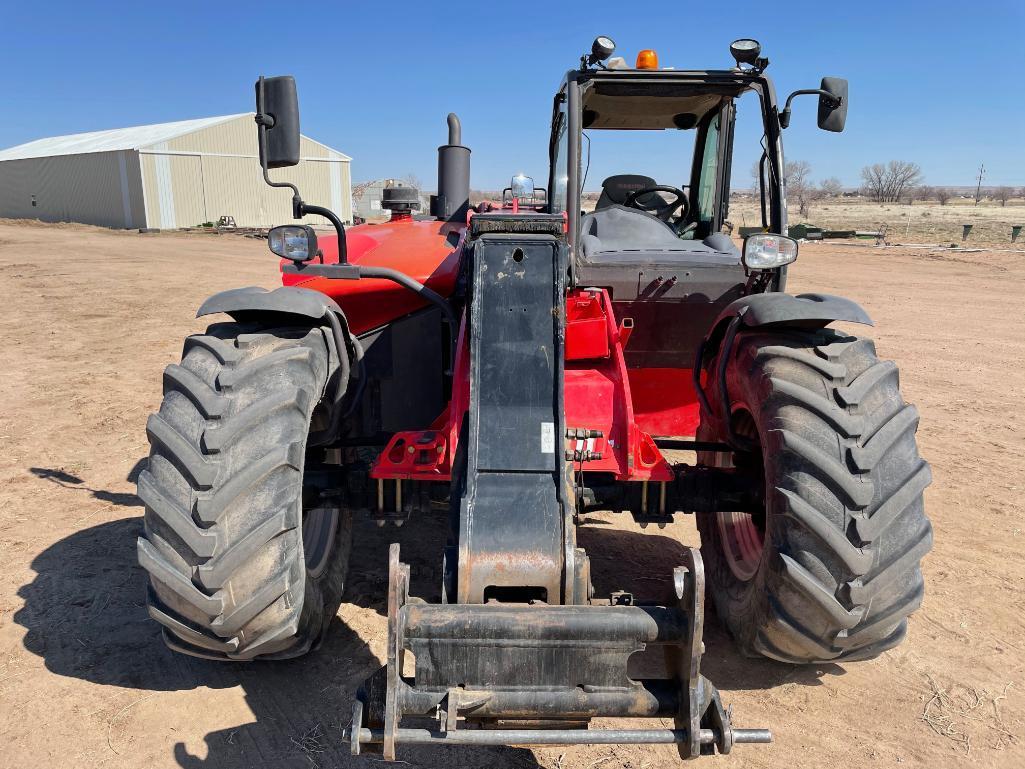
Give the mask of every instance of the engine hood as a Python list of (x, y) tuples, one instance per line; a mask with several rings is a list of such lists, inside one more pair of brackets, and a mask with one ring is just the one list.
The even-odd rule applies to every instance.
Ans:
[[(429, 220), (406, 220), (359, 225), (345, 229), (348, 261), (353, 264), (387, 267), (406, 273), (443, 296), (450, 296), (455, 288), (459, 267), (459, 256), (465, 225)], [(421, 308), (427, 304), (415, 294), (388, 280), (366, 279), (347, 281), (282, 273), (283, 285), (299, 286), (319, 291), (334, 299), (344, 311), (354, 334), (362, 334)], [(337, 236), (325, 234), (322, 238), (317, 234), (325, 265), (338, 263)]]

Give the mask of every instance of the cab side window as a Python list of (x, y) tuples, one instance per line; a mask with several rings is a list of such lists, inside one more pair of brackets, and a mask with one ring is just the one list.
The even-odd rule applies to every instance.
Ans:
[(719, 138), (722, 113), (718, 113), (711, 121), (705, 134), (698, 169), (697, 195), (695, 220), (703, 225), (710, 226), (715, 217), (716, 192), (719, 158)]
[(553, 140), (551, 148), (551, 167), (549, 185), (549, 213), (561, 213), (567, 211), (568, 175), (568, 165), (567, 161), (568, 147), (568, 127), (566, 103), (563, 99), (554, 118), (553, 135)]

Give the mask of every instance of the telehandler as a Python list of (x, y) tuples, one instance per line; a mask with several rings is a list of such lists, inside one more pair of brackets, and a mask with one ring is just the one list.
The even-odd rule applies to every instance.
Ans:
[[(411, 187), (385, 189), (390, 222), (347, 227), (333, 211), (304, 202), (297, 187), (270, 174), (300, 162), (298, 99), (292, 77), (260, 78), (256, 85), (259, 152), (266, 182), (291, 190), (294, 217), (323, 216), (335, 226), (331, 237), (305, 224), (274, 227), (267, 240), (280, 261), (283, 288), (226, 290), (205, 301), (197, 314), (231, 316), (186, 339), (181, 362), (164, 370), (164, 403), (146, 424), (152, 450), (137, 487), (146, 508), (138, 559), (149, 575), (149, 611), (172, 649), (209, 658), (240, 661), (292, 658), (317, 647), (341, 603), (356, 515), (394, 526), (448, 504), (439, 603), (409, 595), (409, 569), (390, 546), (387, 662), (360, 687), (346, 734), (353, 753), (376, 750), (392, 761), (400, 744), (523, 745), (603, 743), (673, 743), (685, 759), (770, 740), (769, 730), (737, 728), (701, 669), (706, 595), (743, 654), (797, 664), (865, 660), (899, 644), (924, 591), (919, 562), (932, 544), (922, 496), (931, 474), (916, 448), (917, 409), (902, 400), (895, 364), (877, 359), (872, 341), (829, 327), (835, 322), (871, 325), (863, 308), (831, 294), (785, 294), (786, 275), (799, 250), (787, 232), (782, 134), (795, 96), (817, 95), (819, 128), (841, 132), (848, 108), (847, 81), (826, 76), (818, 89), (795, 90), (780, 111), (758, 42), (738, 39), (729, 47), (736, 65), (719, 70), (660, 69), (655, 51), (642, 51), (631, 68), (601, 36), (562, 81), (553, 101), (547, 188), (519, 174), (498, 203), (469, 206), (470, 158), (457, 116), (448, 115), (448, 141), (438, 149), (438, 183), (428, 216)], [(597, 596), (577, 531), (590, 511), (615, 511), (661, 527), (678, 514), (695, 513), (702, 543), (676, 563), (650, 563), (651, 573), (671, 575), (676, 595), (665, 605), (646, 605), (626, 591)], [(681, 186), (624, 169), (604, 180), (594, 211), (581, 210), (592, 136), (619, 131), (678, 134), (694, 142), (693, 160)], [(759, 105), (762, 153), (757, 167), (762, 226), (737, 245), (728, 224), (736, 103), (746, 93)], [(673, 718), (673, 728), (588, 728), (592, 718)], [(631, 657), (655, 651), (665, 672), (660, 677), (640, 678), (627, 668)], [(696, 452), (693, 465), (671, 460), (677, 451)]]

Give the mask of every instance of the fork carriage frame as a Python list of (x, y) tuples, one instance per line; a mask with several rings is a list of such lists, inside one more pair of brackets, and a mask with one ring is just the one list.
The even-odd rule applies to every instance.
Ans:
[[(369, 747), (380, 750), (386, 760), (394, 760), (399, 744), (495, 745), (636, 744), (677, 743), (682, 758), (729, 752), (736, 743), (770, 743), (771, 735), (766, 729), (735, 729), (715, 687), (700, 673), (704, 608), (704, 572), (699, 552), (691, 547), (673, 575), (677, 606), (585, 606), (431, 605), (408, 595), (409, 567), (401, 562), (399, 544), (393, 543), (389, 555), (387, 664), (361, 687), (345, 736), (355, 756)], [(668, 678), (632, 680), (627, 675), (627, 659), (649, 646), (662, 646)], [(595, 730), (581, 728), (595, 717), (674, 718), (674, 729), (623, 729)], [(401, 674), (407, 651), (415, 655), (415, 675), (409, 679)], [(402, 727), (402, 720), (410, 717), (434, 721), (432, 728)], [(532, 728), (505, 728), (520, 723)]]

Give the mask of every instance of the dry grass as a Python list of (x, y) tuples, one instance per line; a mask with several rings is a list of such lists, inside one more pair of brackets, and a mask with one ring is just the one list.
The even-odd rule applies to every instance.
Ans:
[(298, 737), (290, 737), (292, 743), (304, 756), (315, 769), (319, 767), (318, 759), (321, 754), (325, 752), (326, 746), (321, 726), (318, 724)]
[(1019, 738), (1009, 730), (1003, 719), (1000, 709), (1000, 702), (1005, 699), (1011, 683), (1007, 683), (1000, 694), (994, 695), (985, 690), (958, 683), (942, 689), (931, 677), (927, 676), (931, 694), (924, 707), (921, 718), (937, 735), (952, 741), (969, 756), (975, 738), (987, 735), (990, 739), (990, 748), (1000, 750), (1017, 743)]
[[(828, 229), (875, 231), (886, 228), (888, 242), (899, 243), (961, 244), (962, 224), (973, 224), (967, 243), (1010, 247), (1011, 225), (1025, 225), (1025, 200), (1014, 200), (1003, 206), (991, 201), (983, 201), (976, 207), (971, 200), (953, 199), (944, 206), (934, 202), (903, 204), (879, 204), (857, 199), (826, 199), (812, 203), (808, 216), (800, 216), (795, 206), (791, 206), (789, 218), (791, 223), (806, 222)], [(756, 226), (760, 221), (757, 201), (747, 197), (731, 200), (729, 219), (737, 226)], [(1025, 249), (1025, 232), (1013, 246)]]

